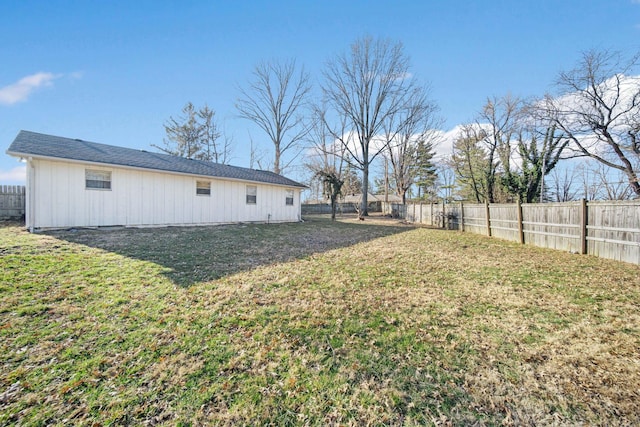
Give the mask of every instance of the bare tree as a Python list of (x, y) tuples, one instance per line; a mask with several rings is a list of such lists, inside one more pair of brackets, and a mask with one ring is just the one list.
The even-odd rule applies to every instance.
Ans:
[[(461, 133), (456, 139), (453, 144), (453, 152), (450, 159), (450, 164), (456, 175), (456, 182), (459, 188), (460, 194), (464, 199), (470, 199), (480, 203), (487, 202), (490, 200), (489, 191), (493, 189), (486, 180), (490, 179), (495, 179), (495, 170), (497, 167), (494, 160), (490, 158), (481, 142), (485, 135), (483, 131), (473, 124), (463, 125)], [(492, 194), (491, 199), (495, 198)]]
[(544, 176), (550, 173), (556, 166), (568, 142), (564, 134), (558, 131), (557, 126), (546, 117), (540, 118), (536, 102), (527, 103), (518, 97), (507, 95), (502, 97), (495, 97), (488, 99), (479, 115), (475, 128), (479, 134), (477, 138), (482, 144), (487, 157), (482, 169), (484, 176), (482, 180), (485, 187), (487, 202), (495, 202), (497, 198), (509, 200), (517, 199), (523, 202), (530, 203), (539, 200)]
[[(254, 79), (246, 89), (240, 89), (241, 95), (236, 104), (241, 117), (250, 120), (259, 126), (267, 134), (274, 146), (274, 154), (273, 171), (279, 175), (300, 153), (299, 144), (308, 132), (308, 128), (305, 124), (300, 110), (305, 107), (310, 89), (309, 78), (303, 67), (298, 72), (295, 61), (279, 62), (274, 60), (269, 62), (261, 62), (254, 68), (253, 74)], [(283, 156), (286, 152), (295, 152), (285, 164)]]
[(425, 191), (425, 195), (429, 201), (435, 201), (439, 198), (444, 200), (449, 203), (453, 202), (456, 197), (456, 173), (448, 159), (437, 164), (437, 180), (433, 183), (431, 191)]
[(624, 75), (637, 67), (640, 57), (639, 53), (626, 61), (618, 52), (592, 50), (584, 53), (582, 59), (574, 69), (560, 74), (557, 83), (563, 94), (560, 98), (546, 97), (545, 107), (550, 117), (572, 142), (569, 146), (576, 156), (586, 156), (623, 173), (636, 197), (640, 197), (640, 183), (638, 173), (640, 165), (640, 77)]
[(200, 150), (202, 159), (208, 160), (217, 163), (226, 164), (229, 162), (232, 150), (232, 139), (222, 134), (215, 119), (215, 111), (211, 109), (206, 105), (197, 112), (197, 116), (200, 120), (199, 125), (201, 128)]
[(164, 125), (166, 137), (163, 141), (164, 146), (160, 146), (153, 144), (151, 145), (168, 154), (181, 157), (194, 158), (201, 150), (201, 143), (203, 132), (202, 127), (198, 124), (197, 115), (197, 111), (192, 103), (188, 102), (182, 109), (182, 115), (175, 118), (171, 116)]
[[(385, 156), (389, 161), (392, 167), (392, 180), (394, 184), (396, 194), (402, 198), (403, 204), (406, 203), (406, 193), (415, 182), (419, 170), (420, 162), (428, 161), (427, 157), (430, 153), (424, 150), (432, 149), (436, 136), (435, 132), (438, 124), (435, 114), (437, 107), (427, 96), (426, 90), (417, 88), (410, 96), (406, 107), (388, 115), (383, 124), (386, 151)], [(435, 167), (431, 165), (434, 171)]]
[(565, 169), (561, 171), (556, 168), (550, 175), (551, 179), (547, 181), (550, 189), (549, 196), (549, 200), (557, 202), (566, 202), (576, 200), (578, 192), (574, 184), (576, 177), (575, 169)]
[(487, 155), (487, 164), (484, 181), (486, 185), (487, 198), (489, 203), (493, 203), (495, 200), (498, 168), (500, 168), (503, 175), (509, 176), (511, 172), (511, 161), (513, 153), (513, 146), (511, 142), (518, 129), (518, 122), (523, 100), (519, 98), (507, 95), (500, 98), (495, 97), (489, 98), (479, 114), (477, 129), (483, 129), (481, 140), (484, 144)]
[(316, 107), (314, 111), (315, 118), (309, 134), (309, 140), (311, 143), (310, 152), (306, 166), (313, 174), (311, 181), (318, 180), (322, 183), (323, 195), (329, 199), (331, 208), (331, 218), (335, 221), (338, 197), (342, 194), (345, 181), (345, 177), (343, 177), (343, 170), (345, 156), (344, 147), (336, 142), (331, 135), (334, 133), (340, 133), (344, 132), (345, 120), (341, 121), (340, 131), (336, 130), (331, 131), (328, 127), (328, 121), (326, 118), (326, 110), (321, 107)]
[(346, 118), (350, 130), (345, 134), (336, 134), (332, 135), (345, 147), (351, 164), (362, 171), (362, 188), (361, 215), (367, 215), (369, 176), (370, 166), (376, 157), (382, 153), (387, 145), (382, 141), (373, 141), (383, 133), (383, 125), (388, 117), (406, 108), (410, 98), (418, 86), (409, 73), (409, 59), (405, 54), (402, 44), (379, 39), (375, 40), (369, 37), (354, 41), (349, 52), (338, 56), (329, 61), (324, 72), (324, 80), (323, 91), (327, 101), (337, 115)]
[(163, 125), (167, 136), (163, 141), (165, 146), (151, 145), (166, 153), (177, 156), (209, 161), (227, 164), (232, 150), (232, 141), (224, 135), (222, 144), (219, 140), (222, 135), (215, 120), (215, 112), (206, 105), (197, 111), (192, 102), (188, 102), (182, 110), (182, 115), (177, 118), (172, 117)]
[(626, 200), (633, 196), (633, 192), (629, 183), (624, 174), (618, 170), (610, 168), (599, 162), (589, 159), (587, 159), (574, 169), (574, 173), (580, 178), (583, 197), (588, 200)]

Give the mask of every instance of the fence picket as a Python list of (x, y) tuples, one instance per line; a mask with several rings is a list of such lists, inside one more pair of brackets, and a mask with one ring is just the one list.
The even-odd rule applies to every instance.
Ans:
[(466, 204), (459, 203), (437, 206), (432, 205), (430, 222), (422, 216), (414, 216), (413, 222), (434, 225), (433, 212), (437, 211), (447, 221), (448, 227), (464, 231), (542, 247), (592, 255), (610, 259), (640, 264), (640, 200), (626, 201), (589, 202), (582, 200), (578, 202), (532, 204)]
[(23, 218), (25, 213), (25, 203), (26, 199), (25, 194), (25, 186), (9, 185), (0, 185), (0, 220), (17, 219)]

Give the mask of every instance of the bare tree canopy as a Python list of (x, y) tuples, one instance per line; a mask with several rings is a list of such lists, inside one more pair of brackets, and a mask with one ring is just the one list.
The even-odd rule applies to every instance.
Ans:
[(575, 68), (560, 74), (557, 83), (563, 95), (558, 98), (547, 97), (544, 106), (550, 117), (572, 142), (569, 146), (576, 156), (587, 156), (609, 167), (624, 173), (634, 194), (640, 198), (640, 184), (638, 174), (640, 163), (640, 76), (629, 76), (639, 64), (640, 53), (627, 60), (618, 52), (592, 50), (585, 53)]
[(545, 177), (555, 168), (568, 142), (564, 134), (558, 131), (557, 126), (547, 118), (539, 114), (537, 101), (527, 102), (510, 94), (500, 98), (494, 98), (485, 104), (481, 118), (489, 125), (484, 140), (490, 152), (494, 149), (497, 151), (499, 162), (493, 172), (497, 174), (498, 182), (506, 193), (522, 202), (529, 203), (541, 201)]
[(393, 43), (387, 40), (365, 37), (354, 42), (349, 52), (337, 56), (329, 61), (324, 71), (324, 79), (323, 92), (329, 105), (337, 115), (346, 118), (349, 132), (342, 134), (334, 132), (333, 136), (344, 146), (349, 156), (349, 162), (362, 171), (362, 192), (361, 215), (367, 215), (367, 200), (370, 164), (388, 145), (381, 140), (376, 145), (373, 140), (384, 133), (384, 123), (391, 116), (408, 107), (412, 96), (418, 87), (409, 71), (409, 58), (405, 55), (402, 43)]
[[(338, 197), (343, 193), (343, 188), (345, 181), (343, 174), (344, 161), (345, 157), (344, 148), (340, 145), (336, 144), (327, 126), (327, 121), (325, 117), (326, 111), (323, 107), (316, 107), (314, 110), (314, 118), (308, 139), (311, 144), (309, 148), (310, 152), (306, 166), (313, 174), (310, 181), (319, 180), (322, 185), (322, 190), (323, 196), (329, 198), (331, 207), (331, 218), (335, 221)], [(342, 122), (342, 129), (344, 129), (344, 119)]]
[(496, 167), (495, 162), (490, 161), (488, 153), (481, 143), (486, 133), (481, 129), (477, 129), (476, 125), (472, 124), (462, 125), (460, 134), (453, 143), (453, 152), (450, 159), (451, 167), (455, 171), (456, 181), (462, 198), (474, 201), (478, 203), (490, 201), (488, 180), (491, 176)]
[(435, 180), (436, 169), (431, 161), (434, 155), (433, 146), (436, 141), (436, 129), (440, 125), (435, 115), (438, 107), (428, 98), (426, 88), (417, 88), (409, 97), (406, 107), (388, 115), (383, 123), (384, 141), (386, 148), (384, 155), (389, 161), (392, 167), (392, 181), (394, 185), (396, 194), (406, 203), (406, 193), (419, 176), (424, 182), (422, 188), (426, 186), (428, 180)]
[(230, 139), (222, 135), (215, 120), (215, 112), (206, 105), (197, 111), (192, 103), (188, 102), (182, 110), (182, 115), (176, 118), (171, 116), (164, 126), (167, 137), (163, 140), (164, 146), (151, 145), (166, 153), (177, 156), (209, 161), (226, 164), (230, 159), (232, 147)]
[(200, 120), (199, 123), (202, 132), (201, 137), (201, 147), (202, 157), (207, 160), (223, 164), (228, 164), (232, 150), (232, 139), (222, 134), (215, 119), (215, 111), (211, 109), (206, 105), (198, 111), (197, 115)]
[(461, 136), (454, 143), (454, 152), (451, 159), (463, 197), (472, 199), (479, 202), (509, 202), (516, 200), (528, 203), (540, 201), (545, 177), (555, 168), (568, 142), (563, 132), (559, 131), (556, 125), (545, 116), (540, 116), (537, 101), (527, 102), (511, 95), (489, 98), (479, 114), (476, 123), (464, 126)]
[[(307, 98), (310, 91), (309, 76), (302, 67), (298, 72), (295, 61), (279, 62), (274, 60), (257, 64), (253, 72), (253, 80), (246, 89), (240, 89), (241, 95), (236, 104), (240, 117), (250, 120), (260, 127), (268, 136), (274, 146), (274, 154), (273, 171), (279, 175), (299, 154), (298, 145), (308, 132), (308, 126), (305, 125), (301, 111), (307, 105)], [(298, 151), (289, 158), (288, 162), (283, 164), (284, 153)]]
[(486, 187), (486, 199), (490, 204), (496, 201), (496, 184), (498, 168), (501, 163), (503, 171), (510, 171), (510, 162), (512, 154), (512, 139), (517, 130), (519, 116), (522, 104), (522, 99), (509, 95), (500, 98), (496, 97), (488, 98), (478, 117), (477, 129), (484, 129), (478, 139), (483, 143), (487, 153), (487, 162), (484, 171), (484, 180)]

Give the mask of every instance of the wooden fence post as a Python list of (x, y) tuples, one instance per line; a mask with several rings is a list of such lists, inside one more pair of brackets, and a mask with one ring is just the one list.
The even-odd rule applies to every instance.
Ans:
[(447, 228), (446, 219), (446, 208), (445, 199), (442, 199), (442, 229)]
[(465, 231), (464, 228), (464, 206), (462, 200), (460, 203), (460, 229), (463, 233)]
[(524, 240), (523, 221), (523, 217), (522, 206), (520, 200), (518, 199), (516, 204), (517, 208), (517, 215), (519, 243), (524, 244)]
[(581, 254), (587, 254), (587, 241), (588, 209), (588, 205), (586, 199), (582, 198), (581, 201), (581, 212), (580, 217), (581, 223), (580, 232)]
[(485, 202), (485, 208), (486, 222), (487, 236), (491, 237), (491, 233), (490, 214), (490, 210), (489, 203), (487, 202)]

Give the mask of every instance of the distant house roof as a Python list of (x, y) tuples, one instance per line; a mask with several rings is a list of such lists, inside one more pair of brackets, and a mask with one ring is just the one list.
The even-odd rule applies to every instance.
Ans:
[(102, 144), (80, 140), (43, 134), (21, 130), (7, 151), (7, 154), (18, 157), (36, 157), (89, 162), (108, 165), (122, 166), (219, 178), (223, 178), (305, 188), (306, 186), (280, 175), (271, 172), (220, 164), (207, 161), (190, 159), (176, 156)]

